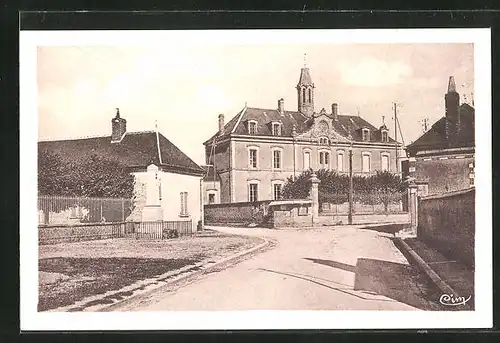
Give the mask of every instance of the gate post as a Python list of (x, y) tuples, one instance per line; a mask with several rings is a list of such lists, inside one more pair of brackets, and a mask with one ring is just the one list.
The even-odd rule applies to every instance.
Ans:
[(418, 206), (417, 189), (417, 185), (415, 182), (414, 178), (409, 178), (407, 185), (408, 209), (410, 216), (410, 223), (411, 235), (417, 236), (418, 218)]
[(314, 224), (318, 222), (319, 210), (319, 193), (318, 186), (320, 182), (315, 173), (312, 173), (311, 178), (310, 176), (311, 188), (312, 212), (312, 223)]

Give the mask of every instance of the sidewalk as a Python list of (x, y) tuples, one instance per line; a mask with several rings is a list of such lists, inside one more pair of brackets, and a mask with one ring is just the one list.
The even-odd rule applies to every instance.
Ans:
[[(459, 261), (455, 260), (451, 260), (436, 250), (430, 247), (416, 238), (407, 238), (403, 240), (399, 239), (398, 245), (413, 263), (423, 270), (441, 290), (445, 294), (451, 294), (455, 297), (462, 297), (466, 298), (471, 297), (467, 302), (468, 308), (466, 308), (462, 305), (456, 306), (449, 306), (456, 310), (474, 310), (474, 272)], [(407, 247), (408, 247), (421, 258), (413, 258)]]

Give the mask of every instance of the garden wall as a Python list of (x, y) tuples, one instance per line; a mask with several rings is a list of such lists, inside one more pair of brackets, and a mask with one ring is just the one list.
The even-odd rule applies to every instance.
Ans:
[(474, 268), (475, 221), (475, 188), (465, 190), (452, 192), (437, 195), (433, 195), (420, 198), (418, 205), (418, 222), (417, 237), (449, 257), (457, 259)]
[(38, 240), (40, 245), (49, 244), (53, 244), (71, 242), (114, 238), (125, 237), (125, 223), (100, 223), (96, 224), (63, 225), (45, 226), (38, 226)]
[(268, 213), (268, 207), (271, 201), (259, 201), (257, 202), (243, 202), (219, 204), (210, 204), (204, 205), (204, 221), (205, 225), (222, 224), (248, 224), (252, 223), (259, 224), (265, 221)]

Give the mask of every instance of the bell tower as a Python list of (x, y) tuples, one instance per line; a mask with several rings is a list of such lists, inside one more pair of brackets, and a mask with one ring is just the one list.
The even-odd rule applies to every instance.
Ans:
[(305, 60), (306, 55), (304, 53), (304, 66), (301, 70), (299, 81), (296, 87), (297, 91), (298, 107), (298, 111), (307, 116), (311, 116), (314, 112), (314, 90), (315, 86), (310, 75), (309, 69), (306, 65)]

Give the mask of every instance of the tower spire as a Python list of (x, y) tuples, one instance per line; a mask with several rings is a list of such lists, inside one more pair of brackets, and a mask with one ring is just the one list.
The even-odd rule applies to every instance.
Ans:
[(454, 76), (450, 76), (449, 78), (448, 89), (448, 93), (456, 93), (456, 86), (454, 78)]

